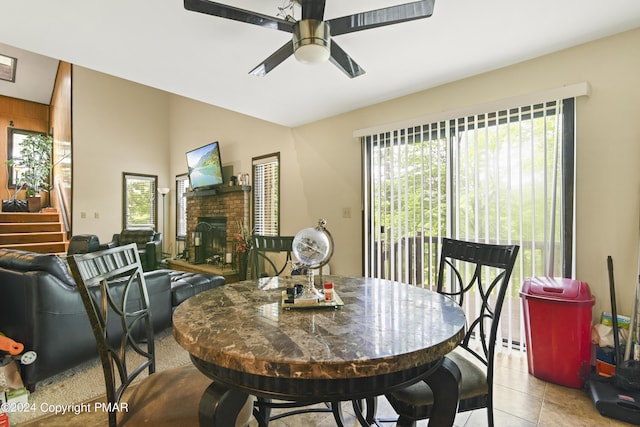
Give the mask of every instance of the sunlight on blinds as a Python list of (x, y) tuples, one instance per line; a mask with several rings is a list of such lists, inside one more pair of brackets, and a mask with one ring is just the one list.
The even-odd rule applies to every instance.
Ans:
[(187, 214), (185, 194), (189, 185), (189, 179), (187, 174), (176, 176), (176, 237), (186, 237), (187, 229)]
[(157, 201), (156, 197), (157, 177), (149, 175), (128, 174), (124, 174), (124, 183), (125, 197), (124, 227), (128, 229), (143, 228), (149, 228), (156, 229), (156, 223)]
[(278, 235), (279, 231), (279, 155), (270, 155), (263, 157), (253, 159), (253, 180), (254, 234), (268, 236), (273, 236)]
[[(439, 247), (442, 237), (498, 244), (518, 244), (521, 248), (503, 312), (502, 337), (507, 343), (519, 343), (523, 335), (518, 290), (524, 277), (539, 276), (555, 271), (557, 275), (566, 274), (566, 266), (572, 263), (571, 243), (564, 240), (566, 235), (572, 241), (573, 169), (565, 166), (573, 163), (573, 130), (564, 139), (563, 132), (567, 124), (573, 129), (573, 98), (462, 117), (370, 135), (363, 138), (363, 159), (365, 218), (365, 275), (435, 288), (439, 258)], [(464, 308), (471, 316), (477, 309), (478, 301), (467, 301)], [(571, 106), (571, 112), (565, 116), (562, 109), (565, 103)]]

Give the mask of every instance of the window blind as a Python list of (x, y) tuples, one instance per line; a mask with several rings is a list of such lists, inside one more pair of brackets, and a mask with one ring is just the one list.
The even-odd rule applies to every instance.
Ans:
[(157, 176), (125, 173), (123, 178), (124, 182), (124, 204), (124, 228), (130, 229), (141, 228), (148, 228), (157, 229), (157, 200), (156, 196), (157, 180)]
[[(508, 345), (521, 344), (523, 336), (518, 289), (524, 277), (543, 276), (555, 271), (558, 276), (570, 277), (573, 261), (574, 98), (481, 113), (371, 134), (363, 138), (363, 157), (365, 220), (365, 275), (401, 281), (431, 288), (436, 283), (440, 241), (443, 236), (487, 243), (518, 244), (521, 248), (502, 316), (502, 337)], [(467, 300), (465, 309), (472, 317), (476, 302)]]
[(269, 236), (274, 236), (279, 234), (279, 168), (280, 160), (279, 153), (253, 159), (253, 201), (254, 225), (253, 223), (254, 234)]
[(187, 233), (187, 211), (185, 194), (189, 185), (189, 177), (185, 174), (176, 176), (176, 237), (184, 239)]

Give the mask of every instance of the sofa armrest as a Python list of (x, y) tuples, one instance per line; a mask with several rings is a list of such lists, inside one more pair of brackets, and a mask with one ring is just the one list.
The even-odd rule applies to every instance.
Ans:
[(70, 286), (52, 275), (44, 271), (21, 272), (0, 268), (0, 279), (2, 299), (5, 303), (0, 311), (0, 323), (2, 332), (11, 338), (25, 345), (25, 350), (35, 351), (38, 355), (34, 364), (21, 366), (23, 383), (32, 389), (38, 381), (56, 374), (97, 356), (95, 340), (80, 295), (75, 286)]
[(145, 244), (144, 254), (140, 256), (145, 258), (144, 262), (145, 271), (149, 271), (157, 269), (158, 265), (161, 261), (162, 257), (162, 240), (161, 233), (156, 233), (161, 236), (159, 238)]
[(111, 248), (116, 247), (120, 245), (120, 234), (118, 233), (114, 233), (110, 242), (106, 243), (100, 246), (106, 246), (107, 248)]
[(104, 250), (109, 249), (116, 247), (117, 247), (117, 243), (114, 241), (110, 241), (112, 242), (105, 243), (100, 245), (100, 250)]

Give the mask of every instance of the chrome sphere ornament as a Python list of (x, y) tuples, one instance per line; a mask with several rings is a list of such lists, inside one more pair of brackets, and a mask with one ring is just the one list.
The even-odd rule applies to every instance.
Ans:
[(297, 259), (296, 266), (302, 266), (307, 269), (308, 283), (308, 291), (314, 290), (313, 281), (313, 269), (320, 269), (327, 264), (333, 255), (334, 245), (333, 239), (329, 231), (325, 227), (327, 222), (323, 219), (320, 219), (317, 226), (303, 229), (297, 233), (294, 237), (292, 245), (292, 251)]

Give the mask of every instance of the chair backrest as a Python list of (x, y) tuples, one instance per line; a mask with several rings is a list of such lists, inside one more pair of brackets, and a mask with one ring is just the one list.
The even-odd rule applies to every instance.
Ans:
[(139, 249), (144, 249), (147, 242), (151, 242), (156, 240), (158, 233), (151, 229), (126, 229), (122, 230), (119, 236), (119, 245), (124, 246), (131, 243), (135, 243)]
[(293, 236), (269, 236), (253, 235), (251, 238), (251, 246), (249, 259), (250, 261), (251, 277), (256, 278), (260, 277), (277, 276), (281, 275), (292, 260), (292, 252)]
[[(125, 390), (137, 376), (146, 370), (151, 374), (155, 371), (154, 340), (148, 294), (136, 244), (132, 243), (128, 245), (91, 253), (74, 255), (68, 258), (69, 265), (81, 296), (93, 330), (102, 364), (105, 379), (107, 400), (110, 408), (109, 415), (109, 426), (116, 426), (116, 408)], [(127, 358), (127, 352), (138, 356)]]
[[(519, 249), (518, 245), (499, 245), (469, 242), (443, 238), (438, 275), (437, 291), (454, 299), (458, 304), (467, 309), (467, 330), (461, 346), (471, 353), (488, 368), (488, 379), (492, 375), (496, 341), (501, 311), (508, 285)], [(490, 331), (487, 337), (487, 327)]]

